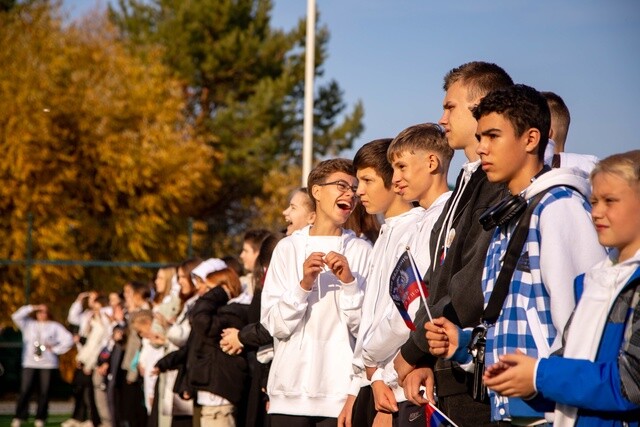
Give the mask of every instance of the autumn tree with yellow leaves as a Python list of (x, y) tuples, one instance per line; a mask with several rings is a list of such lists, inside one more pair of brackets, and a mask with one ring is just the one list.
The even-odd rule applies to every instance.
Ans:
[[(149, 50), (144, 61), (123, 47), (113, 27), (104, 16), (92, 16), (72, 25), (65, 25), (56, 2), (33, 1), (0, 13), (0, 185), (0, 260), (18, 260), (26, 258), (28, 215), (33, 217), (33, 258), (41, 259), (173, 261), (185, 258), (187, 245), (187, 220), (201, 209), (207, 196), (217, 191), (221, 184), (212, 172), (221, 157), (194, 132), (193, 126), (185, 117), (185, 101), (180, 83), (162, 62), (161, 50)], [(31, 302), (64, 303), (87, 287), (107, 290), (120, 287), (127, 278), (151, 279), (149, 271), (35, 265), (31, 272), (33, 284)], [(11, 311), (24, 302), (23, 278), (26, 270), (21, 265), (0, 265), (0, 305), (6, 308), (0, 315), (0, 323), (6, 322)]]
[[(59, 0), (0, 0), (0, 262), (0, 297), (0, 326), (7, 323), (9, 313), (25, 301), (24, 279), (27, 271), (24, 265), (6, 263), (27, 258), (29, 217), (33, 220), (32, 257), (41, 260), (83, 260), (176, 262), (187, 257), (190, 217), (193, 221), (195, 253), (204, 256), (237, 254), (246, 227), (279, 228), (289, 192), (300, 183), (303, 109), (305, 21), (289, 31), (271, 28), (271, 0), (122, 0), (110, 2), (108, 13), (96, 12), (75, 23), (61, 16)], [(62, 314), (79, 291), (89, 289), (118, 290), (127, 279), (149, 280), (153, 272), (147, 269), (68, 266), (36, 264), (31, 270), (31, 301), (53, 304), (55, 313)], [(321, 79), (315, 93), (314, 128), (314, 157), (335, 156), (350, 148), (362, 131), (363, 106), (359, 102), (348, 110), (341, 88), (335, 80)], [(316, 48), (316, 76), (323, 77), (329, 32), (325, 26), (318, 26)]]

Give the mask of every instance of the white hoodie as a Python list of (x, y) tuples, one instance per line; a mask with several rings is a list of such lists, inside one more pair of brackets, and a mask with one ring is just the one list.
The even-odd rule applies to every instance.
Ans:
[[(338, 417), (348, 394), (354, 343), (357, 335), (370, 260), (371, 246), (368, 242), (355, 236), (351, 230), (343, 230), (341, 236), (309, 236), (310, 227), (305, 227), (280, 241), (276, 247), (266, 275), (261, 302), (261, 322), (274, 338), (274, 356), (269, 375), (267, 390), (270, 400), (270, 413), (306, 416)], [(346, 256), (355, 281), (345, 285), (328, 269), (320, 273), (312, 290), (308, 292), (299, 286), (303, 275), (303, 262), (313, 252), (329, 252), (330, 250)]]
[[(56, 369), (59, 365), (58, 356), (67, 352), (73, 345), (73, 336), (64, 326), (57, 322), (48, 320), (46, 321), (38, 321), (28, 316), (35, 310), (33, 305), (27, 305), (22, 307), (12, 314), (12, 319), (22, 332), (23, 349), (22, 350), (22, 368), (45, 369)], [(46, 350), (42, 351), (41, 356), (36, 356), (35, 351), (35, 342), (46, 345)]]
[(446, 192), (438, 197), (427, 210), (420, 208), (420, 218), (412, 224), (401, 223), (394, 232), (406, 234), (399, 239), (396, 235), (396, 247), (384, 254), (386, 259), (385, 282), (379, 289), (380, 293), (375, 303), (375, 310), (369, 331), (361, 340), (360, 356), (362, 365), (378, 368), (370, 381), (381, 380), (392, 389), (398, 402), (406, 400), (403, 389), (397, 385), (397, 377), (393, 368), (393, 358), (409, 337), (410, 330), (400, 315), (389, 293), (389, 282), (391, 273), (404, 250), (409, 246), (417, 267), (419, 274), (423, 277), (430, 265), (430, 256), (429, 251), (431, 231), (452, 192)]
[[(540, 219), (540, 268), (542, 279), (550, 295), (551, 315), (558, 331), (562, 331), (571, 314), (575, 304), (572, 284), (575, 277), (582, 272), (587, 270), (606, 257), (606, 250), (598, 243), (596, 233), (591, 220), (590, 213), (585, 210), (578, 198), (567, 198), (548, 204), (542, 212)], [(576, 168), (557, 168), (545, 173), (535, 180), (523, 191), (522, 196), (528, 200), (552, 186), (561, 185), (571, 186), (577, 190), (589, 201), (591, 189), (586, 172)], [(549, 351), (553, 352), (561, 346), (562, 333), (559, 333)], [(574, 247), (567, 251), (568, 241)], [(556, 219), (565, 218), (561, 222)]]

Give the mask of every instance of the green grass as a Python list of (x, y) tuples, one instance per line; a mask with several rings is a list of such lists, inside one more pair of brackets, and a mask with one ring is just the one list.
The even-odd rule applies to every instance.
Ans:
[[(48, 427), (59, 427), (60, 423), (70, 418), (70, 414), (53, 414), (49, 416), (49, 417), (45, 425)], [(10, 426), (11, 421), (13, 417), (12, 415), (0, 415), (0, 426)], [(34, 422), (33, 415), (27, 422), (22, 425), (24, 427), (32, 427)]]

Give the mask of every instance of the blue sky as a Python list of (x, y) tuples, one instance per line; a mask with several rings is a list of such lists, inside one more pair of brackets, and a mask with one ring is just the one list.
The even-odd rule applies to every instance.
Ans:
[[(593, 154), (600, 157), (619, 152), (640, 148), (640, 138), (635, 128), (640, 122), (638, 103), (640, 96), (640, 3), (636, 0), (528, 0), (466, 0), (444, 1), (422, 0), (316, 0), (320, 23), (328, 27), (331, 35), (328, 60), (325, 64), (325, 77), (336, 79), (344, 90), (347, 103), (363, 100), (365, 111), (365, 131), (356, 144), (355, 149), (372, 139), (394, 136), (409, 125), (439, 119), (442, 109), (442, 78), (449, 69), (472, 60), (495, 62), (507, 70), (516, 82), (528, 84), (540, 90), (550, 90), (562, 96), (570, 109), (572, 120), (566, 147), (567, 151)], [(306, 12), (306, 0), (274, 0), (272, 24), (289, 30)], [(96, 4), (93, 0), (65, 0), (63, 4), (76, 15)], [(448, 180), (453, 181), (463, 160), (461, 154), (456, 154)]]

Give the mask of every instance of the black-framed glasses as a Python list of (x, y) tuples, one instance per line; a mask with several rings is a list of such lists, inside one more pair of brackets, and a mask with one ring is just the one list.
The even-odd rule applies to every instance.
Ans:
[(351, 190), (355, 196), (356, 194), (358, 186), (350, 186), (346, 181), (342, 180), (337, 180), (339, 181), (328, 182), (326, 183), (318, 184), (316, 185), (323, 186), (332, 185), (336, 185), (338, 189), (341, 193), (345, 193), (349, 190)]

